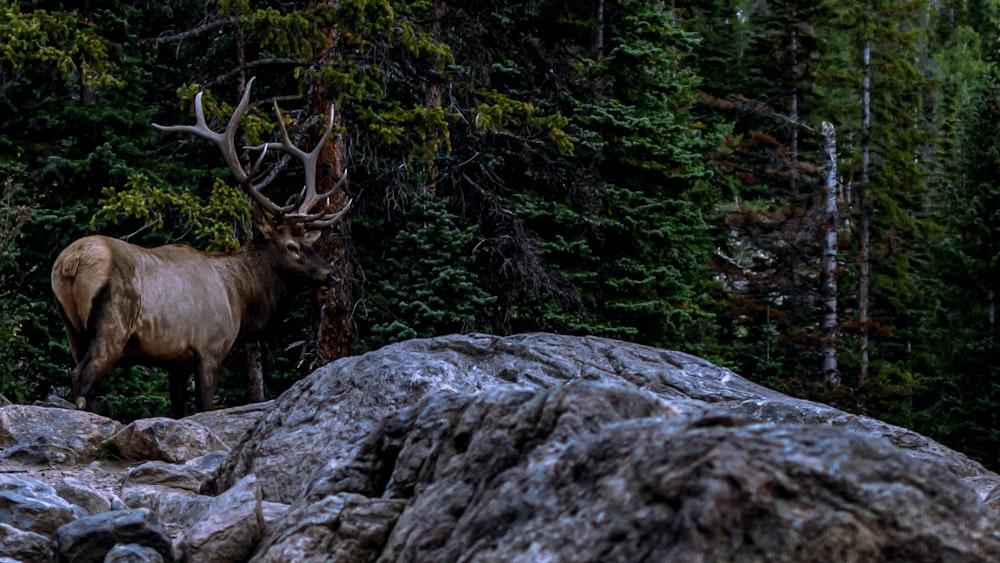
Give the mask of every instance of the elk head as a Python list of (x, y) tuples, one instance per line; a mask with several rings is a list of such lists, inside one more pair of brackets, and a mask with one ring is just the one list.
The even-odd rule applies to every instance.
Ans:
[[(312, 245), (324, 231), (342, 220), (351, 207), (350, 199), (340, 211), (314, 210), (317, 204), (327, 201), (346, 181), (347, 169), (329, 191), (319, 193), (317, 189), (317, 167), (321, 151), (331, 134), (334, 122), (334, 109), (331, 104), (330, 116), (323, 134), (313, 150), (307, 153), (294, 145), (289, 137), (282, 113), (275, 100), (273, 104), (282, 140), (244, 148), (261, 152), (256, 162), (247, 169), (242, 165), (235, 144), (235, 138), (239, 123), (249, 104), (249, 96), (254, 77), (247, 84), (242, 97), (223, 131), (218, 133), (207, 126), (202, 103), (202, 92), (197, 93), (194, 102), (197, 124), (166, 126), (153, 124), (154, 128), (162, 131), (187, 133), (206, 139), (219, 149), (229, 169), (243, 190), (250, 197), (254, 207), (253, 220), (267, 244), (274, 248), (276, 256), (280, 256), (280, 267), (294, 277), (319, 284), (339, 281), (331, 267), (326, 266), (325, 272), (317, 267), (319, 255), (312, 249)], [(303, 190), (285, 206), (279, 205), (264, 195), (253, 183), (268, 149), (281, 151), (303, 163), (305, 180)]]
[(253, 243), (264, 249), (264, 254), (271, 258), (275, 270), (282, 273), (286, 278), (308, 286), (334, 286), (340, 282), (340, 278), (335, 268), (325, 262), (312, 246), (323, 232), (316, 229), (301, 231), (292, 225), (275, 225), (264, 215), (256, 212), (254, 207), (254, 222), (262, 234)]

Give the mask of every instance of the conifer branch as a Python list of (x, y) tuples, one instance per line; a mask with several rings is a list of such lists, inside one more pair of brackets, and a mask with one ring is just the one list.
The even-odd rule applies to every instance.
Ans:
[(199, 26), (186, 31), (169, 35), (163, 35), (152, 40), (153, 47), (158, 47), (163, 44), (179, 42), (191, 37), (195, 37), (224, 26), (237, 24), (238, 20), (237, 16), (230, 16), (209, 21)]
[(209, 88), (223, 82), (240, 73), (253, 68), (270, 65), (298, 65), (303, 64), (301, 60), (290, 58), (276, 58), (261, 59), (245, 63), (205, 83), (203, 86)]

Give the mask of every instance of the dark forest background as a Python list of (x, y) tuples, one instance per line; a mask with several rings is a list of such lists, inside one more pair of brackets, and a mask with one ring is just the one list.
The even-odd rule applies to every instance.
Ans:
[[(996, 321), (1000, 228), (998, 0), (671, 0), (412, 1), (89, 0), (0, 2), (0, 393), (20, 403), (69, 392), (70, 356), (49, 287), (49, 269), (58, 251), (76, 237), (95, 231), (149, 246), (180, 241), (205, 249), (233, 249), (248, 230), (248, 206), (216, 153), (192, 138), (156, 132), (150, 123), (193, 123), (192, 96), (205, 90), (206, 110), (219, 125), (251, 75), (258, 77), (244, 135), (255, 141), (275, 134), (270, 98), (278, 98), (305, 145), (319, 136), (323, 112), (335, 106), (338, 139), (325, 170), (348, 168), (352, 212), (328, 249), (349, 271), (349, 282), (325, 295), (305, 297), (264, 346), (267, 394), (274, 397), (315, 365), (405, 339), (459, 332), (513, 333), (535, 331), (600, 335), (694, 353), (776, 389), (913, 428), (999, 469)], [(120, 420), (163, 413), (167, 405), (165, 376), (153, 370), (132, 367), (105, 378), (105, 409)], [(245, 376), (236, 353), (216, 402), (231, 405), (246, 401)], [(302, 185), (292, 165), (267, 188), (274, 199)], [(340, 322), (318, 330), (319, 317)]]

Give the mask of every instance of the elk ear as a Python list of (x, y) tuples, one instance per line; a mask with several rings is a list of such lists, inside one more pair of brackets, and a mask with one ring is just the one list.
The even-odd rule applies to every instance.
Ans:
[(320, 237), (323, 231), (319, 230), (307, 230), (303, 235), (303, 239), (310, 245), (314, 244)]

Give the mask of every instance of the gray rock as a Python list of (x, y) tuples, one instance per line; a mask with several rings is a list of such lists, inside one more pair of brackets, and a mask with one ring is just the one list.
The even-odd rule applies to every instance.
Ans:
[[(101, 429), (114, 422), (77, 411), (25, 406), (0, 413), (0, 476), (31, 478), (0, 486), (0, 539), (29, 544), (52, 534), (62, 560), (130, 557), (197, 560), (312, 561), (543, 561), (547, 560), (866, 561), (988, 561), (997, 558), (1000, 477), (962, 455), (905, 429), (778, 394), (695, 357), (607, 339), (536, 334), (504, 338), (476, 335), (409, 341), (332, 364), (307, 377), (272, 403), (197, 414), (182, 421), (147, 418), (112, 436)], [(50, 501), (66, 508), (64, 519), (113, 508), (52, 530), (51, 518), (29, 510)], [(111, 456), (92, 462), (77, 453), (116, 450), (135, 462)], [(33, 562), (33, 555), (0, 555)]]
[(213, 477), (217, 474), (227, 456), (227, 451), (221, 450), (217, 450), (186, 461), (184, 465), (206, 476)]
[(23, 475), (0, 473), (0, 523), (5, 523), (24, 531), (35, 532), (44, 535), (50, 534), (59, 527), (77, 518), (78, 514), (72, 505), (60, 497), (52, 487), (40, 481)]
[(804, 423), (853, 427), (876, 436), (887, 437), (914, 456), (947, 464), (961, 477), (989, 473), (979, 464), (913, 432), (864, 417), (857, 417), (821, 404), (791, 398), (748, 381), (732, 372), (691, 355), (596, 337), (574, 337), (546, 334), (527, 334), (508, 337), (459, 335), (403, 342), (360, 356), (341, 359), (314, 372), (273, 402), (252, 436), (231, 451), (210, 491), (223, 491), (245, 475), (253, 474), (258, 478), (265, 500), (291, 504), (303, 494), (313, 472), (344, 466), (355, 456), (357, 446), (384, 416), (413, 405), (435, 392), (487, 393), (509, 389), (541, 390), (580, 380), (614, 383), (654, 397), (674, 399), (670, 408), (678, 414), (694, 416), (712, 407), (764, 421)]
[(230, 448), (235, 447), (244, 441), (252, 432), (266, 413), (273, 406), (274, 400), (223, 409), (219, 409), (197, 413), (187, 416), (185, 420), (198, 423), (207, 428), (220, 439)]
[(213, 500), (202, 519), (196, 522), (187, 529), (180, 543), (183, 554), (187, 560), (208, 563), (244, 562), (251, 554), (259, 541), (263, 531), (264, 523), (262, 512), (260, 490), (253, 475), (240, 480), (234, 487)]
[(191, 491), (197, 493), (201, 490), (202, 485), (208, 480), (211, 475), (204, 472), (193, 466), (170, 463), (159, 461), (148, 461), (127, 470), (124, 475), (124, 485), (143, 484), (159, 485)]
[[(758, 561), (781, 562), (834, 561), (1000, 561), (1000, 518), (947, 468), (912, 457), (890, 443), (833, 426), (760, 423), (721, 412), (692, 419), (671, 417), (669, 403), (617, 385), (578, 382), (545, 391), (507, 390), (486, 394), (439, 393), (390, 418), (364, 442), (354, 463), (320, 476), (302, 502), (293, 507), (302, 522), (314, 507), (336, 504), (352, 493), (357, 513), (366, 503), (375, 508), (392, 499), (406, 503), (383, 548), (377, 551), (379, 561)], [(298, 553), (287, 548), (307, 544), (286, 531), (265, 539), (257, 561), (275, 561), (294, 553), (297, 560), (317, 561), (321, 552)], [(342, 529), (312, 529), (309, 545), (352, 543)]]
[(24, 531), (7, 524), (0, 522), (0, 559), (7, 558), (28, 562), (42, 562), (53, 561), (54, 556), (50, 547), (50, 542), (47, 536), (32, 532)]
[(158, 485), (136, 485), (122, 487), (122, 500), (129, 509), (147, 509), (153, 512), (162, 523), (171, 537), (179, 537), (186, 528), (203, 517), (209, 508), (214, 497), (196, 494), (186, 490), (180, 490)]
[(166, 418), (151, 418), (138, 420), (128, 425), (105, 442), (125, 459), (164, 461), (174, 463), (181, 463), (217, 450), (229, 450), (227, 446), (206, 427), (188, 420), (177, 420)]
[(853, 430), (869, 435), (885, 438), (915, 457), (948, 466), (957, 476), (966, 477), (984, 474), (985, 470), (981, 464), (955, 452), (928, 438), (907, 429), (889, 424), (869, 417), (850, 414), (825, 405), (785, 396), (774, 398), (758, 398), (734, 402), (726, 402), (716, 405), (732, 412), (745, 415), (755, 420), (771, 422), (830, 425)]
[(52, 540), (53, 549), (60, 561), (71, 561), (75, 563), (100, 563), (116, 545), (134, 544), (151, 549), (160, 554), (163, 559), (172, 562), (175, 558), (171, 541), (156, 516), (151, 511), (143, 509), (108, 512), (80, 519), (65, 525), (56, 530)]
[(62, 498), (68, 502), (84, 509), (88, 515), (92, 515), (111, 510), (112, 503), (110, 498), (109, 498), (82, 480), (74, 477), (67, 477), (55, 486), (56, 493)]
[(282, 563), (293, 561), (300, 563), (320, 563), (330, 561), (376, 561), (387, 542), (394, 525), (406, 507), (406, 502), (398, 499), (378, 499), (351, 493), (341, 493), (326, 496), (313, 502), (303, 503), (290, 510), (273, 525), (268, 527), (272, 532), (257, 554), (250, 560), (254, 563)]
[(265, 529), (271, 528), (277, 522), (286, 515), (290, 507), (288, 504), (280, 503), (276, 503), (268, 501), (262, 501), (261, 504), (262, 513)]
[(216, 451), (179, 464), (175, 464), (158, 461), (145, 462), (127, 469), (122, 474), (121, 494), (125, 505), (129, 508), (146, 508), (154, 512), (163, 523), (172, 537), (179, 537), (187, 527), (204, 517), (215, 497), (198, 494), (206, 481), (216, 473), (225, 456), (225, 451)]
[(92, 460), (99, 454), (98, 445), (122, 428), (120, 423), (95, 414), (81, 411), (23, 405), (0, 406), (0, 458), (36, 464), (73, 464)]
[(45, 400), (37, 401), (33, 403), (34, 406), (38, 406), (52, 408), (58, 408), (70, 410), (77, 410), (75, 405), (71, 402), (55, 394), (49, 394)]
[(129, 544), (123, 545), (119, 544), (112, 548), (104, 558), (103, 563), (164, 563), (164, 558), (160, 553), (151, 548), (135, 544)]

